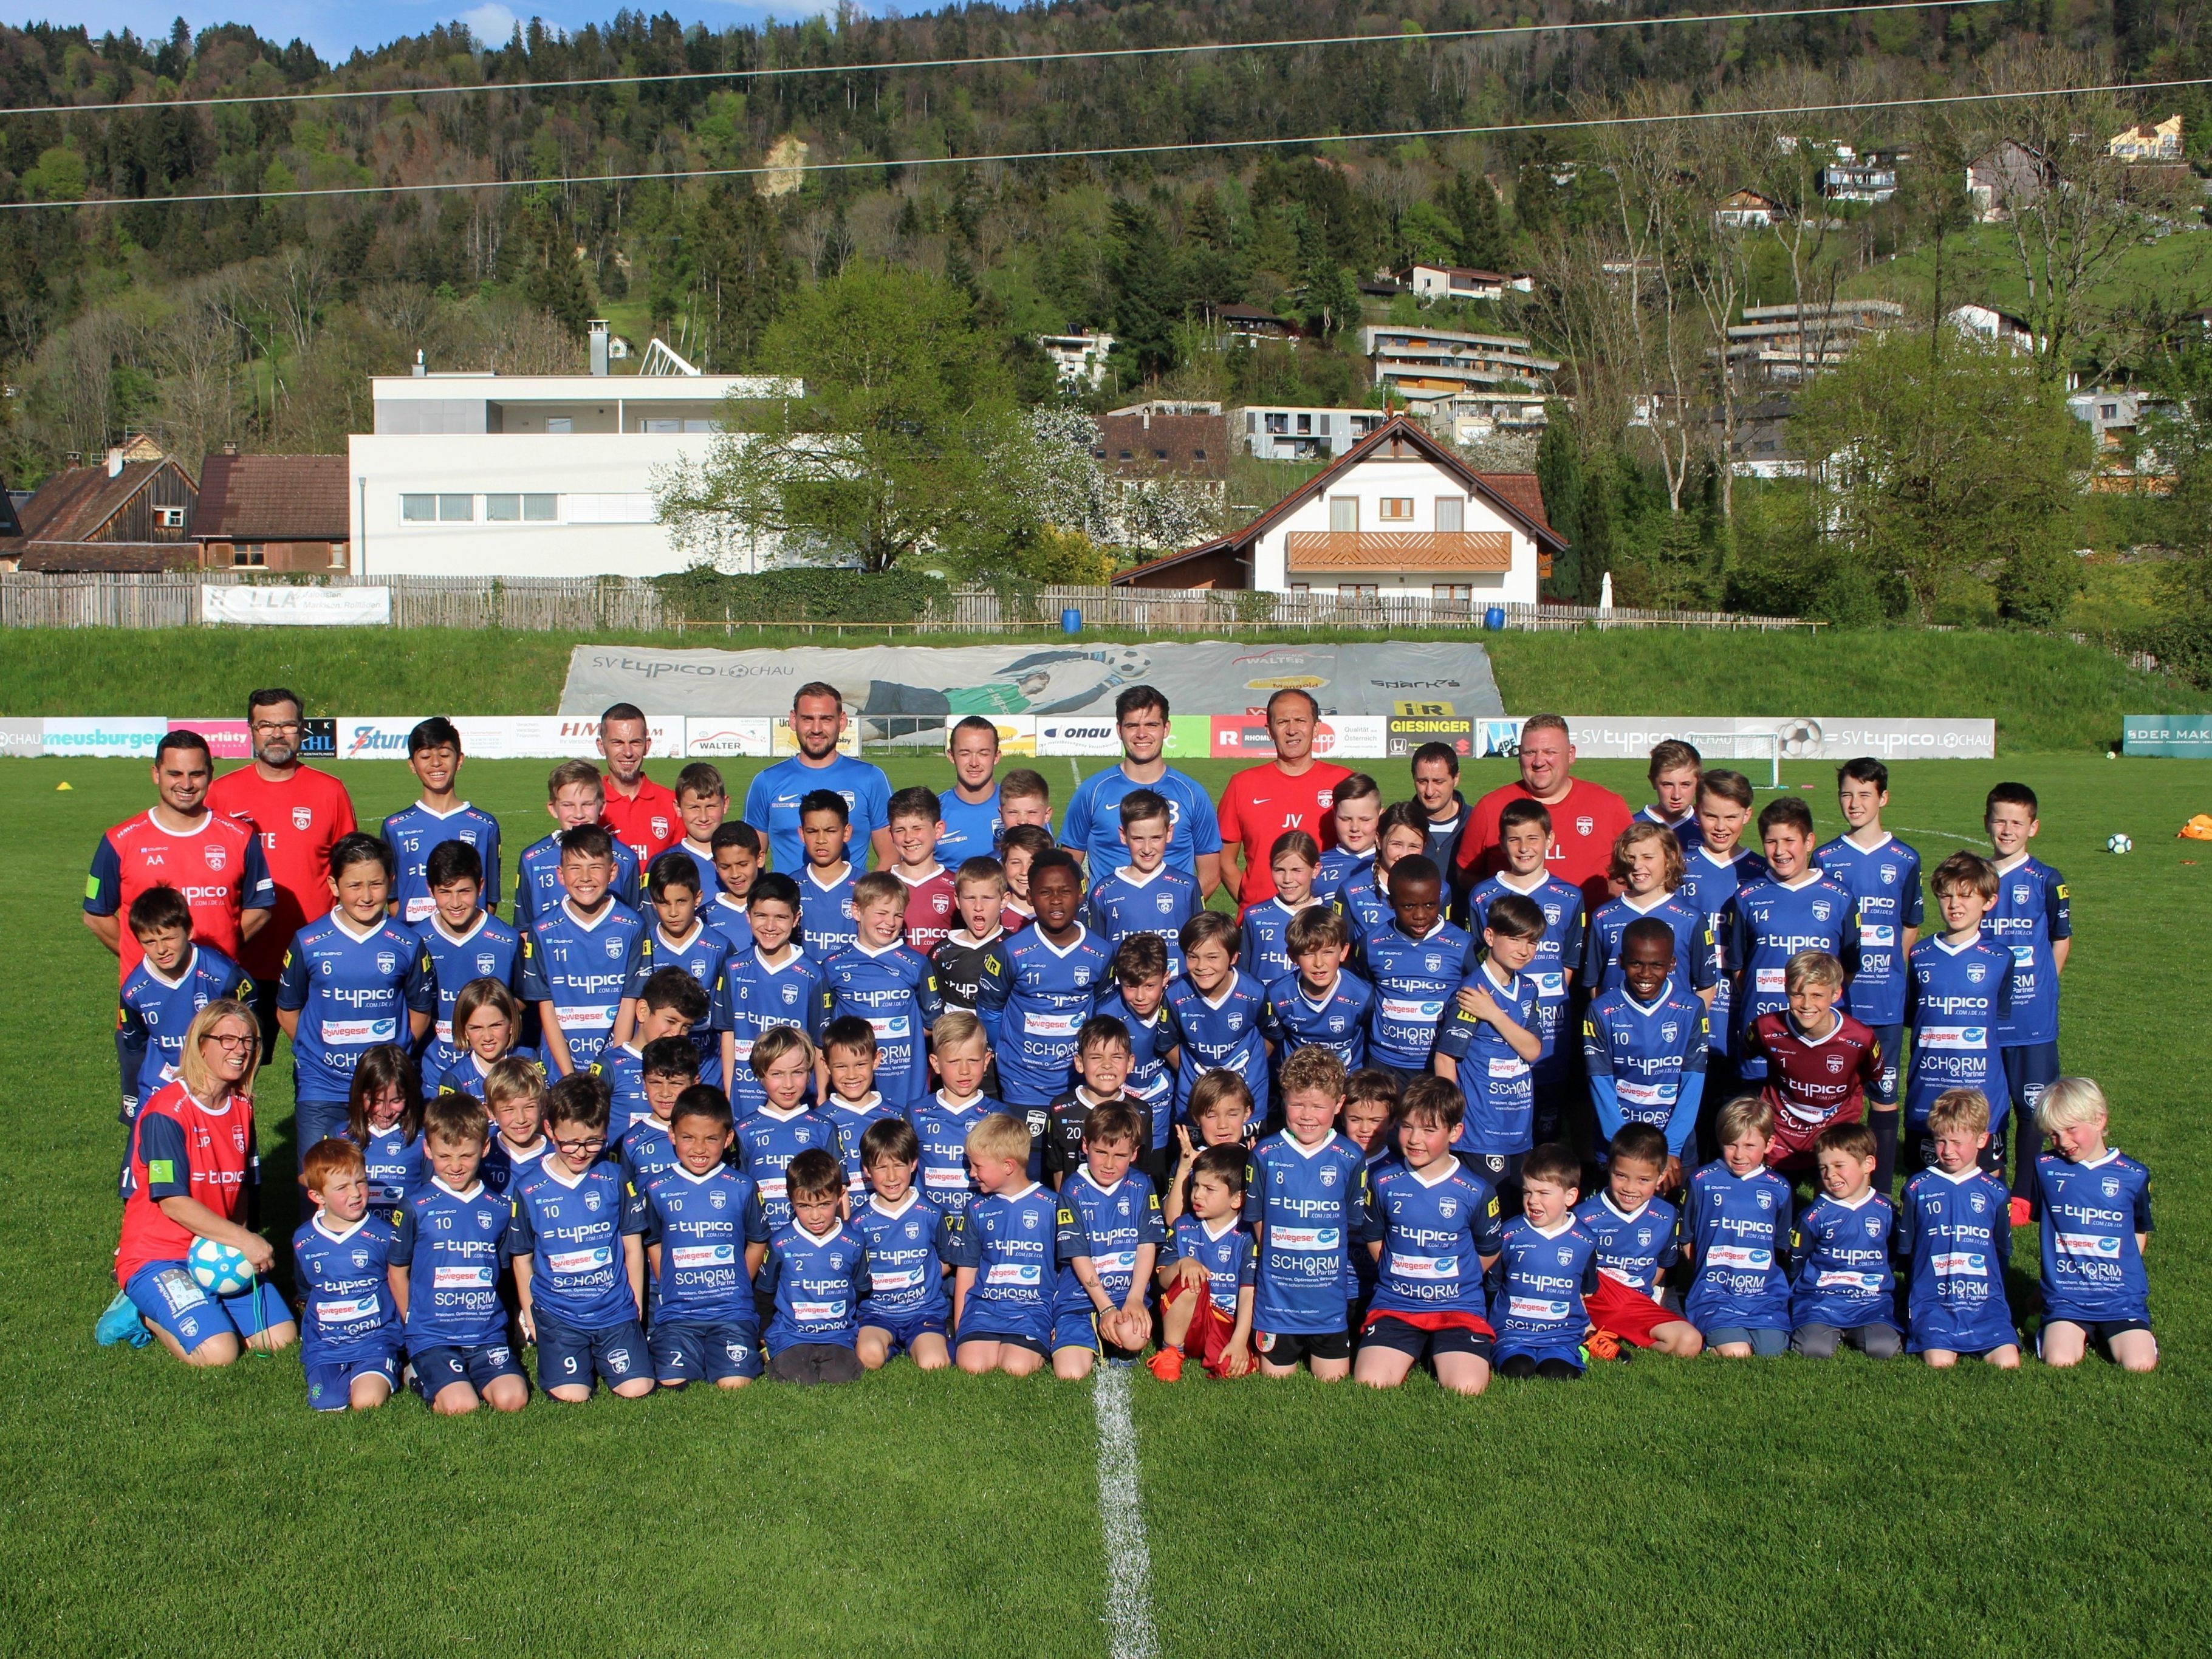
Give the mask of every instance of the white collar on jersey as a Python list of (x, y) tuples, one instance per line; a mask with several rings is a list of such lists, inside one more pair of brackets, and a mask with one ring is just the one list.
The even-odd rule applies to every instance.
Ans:
[(367, 1213), (347, 1226), (342, 1231), (334, 1231), (326, 1224), (325, 1210), (318, 1207), (312, 1224), (317, 1232), (332, 1243), (343, 1243), (350, 1238), (367, 1224), (369, 1218)]
[(474, 1180), (466, 1189), (457, 1189), (452, 1187), (441, 1177), (434, 1175), (429, 1183), (453, 1197), (464, 1200), (471, 1200), (484, 1190), (483, 1183), (479, 1180)]
[(475, 921), (465, 933), (456, 934), (447, 926), (441, 915), (434, 908), (429, 920), (441, 938), (455, 945), (470, 944), (483, 931), (489, 919), (489, 913), (480, 908), (477, 913)]

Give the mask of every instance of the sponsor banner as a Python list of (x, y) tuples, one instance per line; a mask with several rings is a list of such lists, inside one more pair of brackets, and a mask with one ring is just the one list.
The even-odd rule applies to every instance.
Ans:
[(45, 720), (38, 719), (0, 720), (0, 756), (24, 757), (36, 757), (44, 752)]
[[(1039, 719), (1029, 715), (993, 716), (1002, 756), (1035, 757), (1039, 754)], [(948, 750), (951, 737), (951, 724), (945, 738)]]
[(247, 722), (243, 720), (219, 719), (181, 719), (172, 717), (167, 723), (169, 731), (190, 730), (207, 740), (213, 757), (218, 760), (245, 760), (252, 757), (252, 749)]
[(2212, 758), (2212, 715), (2198, 714), (2125, 715), (2123, 748), (2127, 754), (2187, 758)]
[[(1109, 715), (1104, 718), (1048, 716), (1037, 718), (1035, 753), (1042, 757), (1120, 757), (1121, 747), (1115, 720)], [(1211, 754), (1211, 729), (1196, 752), (1201, 756)]]
[[(790, 757), (799, 753), (796, 739), (789, 726), (787, 710), (785, 718), (772, 718), (769, 733), (771, 756), (779, 758)], [(859, 721), (848, 720), (837, 744), (837, 752), (856, 757), (861, 753), (861, 733)]]
[(1229, 641), (1107, 645), (1073, 641), (957, 647), (889, 646), (849, 649), (665, 650), (637, 647), (579, 646), (573, 653), (561, 708), (583, 714), (620, 700), (695, 714), (784, 715), (799, 685), (818, 679), (840, 687), (850, 715), (866, 720), (936, 717), (951, 722), (967, 714), (1110, 718), (1116, 695), (1130, 684), (1152, 684), (1185, 714), (1234, 714), (1264, 704), (1270, 693), (1285, 687), (1310, 690), (1326, 714), (1381, 715), (1426, 712), (1468, 717), (1504, 714), (1485, 650), (1474, 642), (1437, 641), (1249, 647)]
[(720, 719), (694, 715), (685, 720), (684, 754), (688, 757), (766, 757), (772, 750), (772, 721), (767, 717), (727, 717)]
[(488, 759), (537, 758), (539, 751), (526, 738), (540, 722), (538, 718), (453, 716), (452, 720), (460, 735), (465, 757)]
[(1462, 759), (1473, 757), (1474, 750), (1474, 721), (1468, 718), (1448, 714), (1399, 714), (1387, 720), (1386, 751), (1388, 757), (1407, 757), (1430, 741), (1448, 743)]
[[(1663, 738), (1680, 738), (1697, 744), (1707, 761), (1770, 759), (1777, 751), (1783, 761), (1841, 761), (1868, 755), (1887, 762), (1936, 758), (1990, 759), (1996, 755), (1995, 720), (1932, 719), (1886, 720), (1843, 716), (1743, 717), (1630, 716), (1566, 715), (1577, 754), (1586, 757), (1643, 758)], [(1498, 752), (1517, 752), (1517, 726), (1512, 749)]]
[(201, 586), (201, 622), (210, 624), (305, 626), (388, 625), (391, 619), (391, 589), (382, 586), (345, 586), (338, 587), (232, 586), (208, 585)]
[(161, 717), (118, 717), (114, 718), (48, 718), (42, 722), (42, 753), (52, 756), (140, 758), (150, 761), (157, 744), (171, 727), (168, 720)]
[[(1339, 761), (1382, 757), (1386, 753), (1389, 721), (1386, 717), (1354, 715), (1324, 718), (1316, 732), (1313, 751), (1316, 757)], [(1210, 756), (1218, 758), (1244, 758), (1261, 763), (1275, 757), (1263, 709), (1236, 716), (1208, 716)]]
[(328, 760), (335, 757), (337, 722), (335, 717), (307, 717), (303, 722), (300, 752), (303, 758), (313, 760)]
[(422, 716), (374, 717), (337, 717), (335, 759), (341, 761), (376, 760), (406, 760), (408, 735)]

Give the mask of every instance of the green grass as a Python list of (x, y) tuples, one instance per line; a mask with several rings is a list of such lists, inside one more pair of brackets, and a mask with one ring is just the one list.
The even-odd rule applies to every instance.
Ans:
[[(1930, 860), (1971, 841), (1989, 784), (2017, 773), (2044, 794), (2042, 852), (2071, 878), (2078, 942), (2065, 988), (2064, 1060), (2103, 1081), (2117, 1104), (2117, 1142), (2160, 1175), (2151, 1282), (2165, 1364), (2154, 1376), (1890, 1364), (1639, 1360), (1570, 1387), (1505, 1384), (1464, 1403), (1420, 1381), (1392, 1396), (1313, 1385), (1132, 1384), (1164, 1652), (1266, 1652), (1970, 1654), (2196, 1650), (2212, 1617), (2212, 1516), (2201, 1449), (2212, 1395), (2212, 1198), (2203, 1181), (2202, 1079), (2212, 1071), (2212, 963), (2193, 945), (2212, 907), (2212, 852), (2171, 838), (2188, 814), (2212, 807), (2212, 769), (2190, 763), (2068, 757), (2013, 763), (1917, 763), (1896, 768), (1891, 822)], [(98, 1351), (89, 1339), (115, 1235), (112, 964), (76, 920), (82, 869), (100, 830), (143, 805), (143, 768), (122, 762), (0, 763), (12, 879), (0, 891), (0, 937), (25, 970), (0, 1010), (9, 1109), (0, 1115), (0, 1648), (9, 1652), (460, 1651), (527, 1655), (798, 1650), (1085, 1656), (1105, 1650), (1092, 1404), (1086, 1388), (920, 1376), (903, 1364), (847, 1389), (688, 1395), (440, 1422), (410, 1401), (362, 1419), (311, 1416), (294, 1357), (190, 1375), (155, 1352)], [(475, 763), (465, 781), (519, 843), (538, 834), (540, 766)], [(365, 820), (411, 798), (400, 767), (371, 763), (343, 770)], [(279, 1062), (262, 1088), (263, 1146), (289, 1158), (289, 1066)], [(1801, 768), (1823, 830), (1837, 827), (1825, 769)], [(941, 763), (899, 761), (894, 781), (943, 781)], [(1639, 768), (1614, 763), (1583, 770), (1634, 793)], [(1489, 762), (1470, 769), (1470, 795), (1507, 775)], [(2099, 850), (2115, 830), (2137, 843), (2124, 860)], [(1229, 763), (1191, 769), (1218, 790)]]
[[(2194, 231), (2173, 234), (2127, 250), (2085, 295), (2093, 305), (2118, 307), (2155, 299), (2171, 311), (2186, 310), (2212, 299), (2212, 237)], [(1944, 303), (1947, 307), (1971, 301), (2023, 315), (2029, 293), (2008, 225), (1975, 225), (1945, 246)], [(1923, 246), (1845, 277), (1841, 289), (1849, 297), (1884, 297), (1904, 301), (1924, 315), (1933, 301), (1935, 276), (1933, 251)]]
[[(2212, 696), (2129, 669), (2108, 653), (2046, 636), (2006, 633), (1887, 631), (1815, 635), (1627, 630), (1482, 635), (1507, 709), (1514, 713), (1729, 714), (1995, 717), (2002, 753), (2097, 751), (2118, 739), (2124, 714), (2195, 712), (2212, 708)], [(863, 634), (741, 633), (690, 638), (427, 629), (11, 629), (0, 658), (0, 714), (240, 716), (247, 688), (290, 684), (318, 711), (333, 714), (542, 714), (556, 709), (573, 646), (587, 642), (834, 647), (866, 643)], [(1004, 639), (929, 635), (927, 644), (1002, 643)], [(1249, 632), (1254, 642), (1318, 637)], [(1403, 637), (1461, 637), (1413, 630)]]

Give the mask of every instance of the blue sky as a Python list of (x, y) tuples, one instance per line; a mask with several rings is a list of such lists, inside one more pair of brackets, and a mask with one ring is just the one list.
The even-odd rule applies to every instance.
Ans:
[[(516, 21), (534, 15), (566, 28), (611, 19), (623, 0), (557, 0), (533, 6), (519, 0), (234, 0), (217, 11), (203, 11), (163, 0), (76, 0), (65, 11), (45, 13), (54, 22), (82, 22), (93, 35), (127, 27), (151, 41), (166, 39), (173, 18), (181, 14), (195, 32), (217, 21), (248, 24), (280, 44), (303, 37), (328, 61), (341, 61), (356, 47), (372, 48), (401, 34), (420, 33), (441, 21), (465, 19), (480, 37), (504, 41)], [(770, 15), (787, 19), (832, 9), (831, 0), (789, 0), (777, 6), (748, 3), (744, 0), (631, 0), (632, 9), (671, 13), (687, 23), (697, 20), (716, 27), (759, 21)]]

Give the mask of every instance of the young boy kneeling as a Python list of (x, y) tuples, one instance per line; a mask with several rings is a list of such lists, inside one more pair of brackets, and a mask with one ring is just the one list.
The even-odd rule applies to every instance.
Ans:
[(1252, 1233), (1242, 1222), (1248, 1154), (1241, 1141), (1208, 1146), (1194, 1156), (1188, 1181), (1188, 1212), (1176, 1219), (1170, 1245), (1173, 1258), (1159, 1270), (1162, 1346), (1149, 1364), (1162, 1382), (1180, 1381), (1187, 1353), (1197, 1357), (1206, 1373), (1218, 1378), (1248, 1375), (1255, 1363), (1250, 1346), (1256, 1259)]

